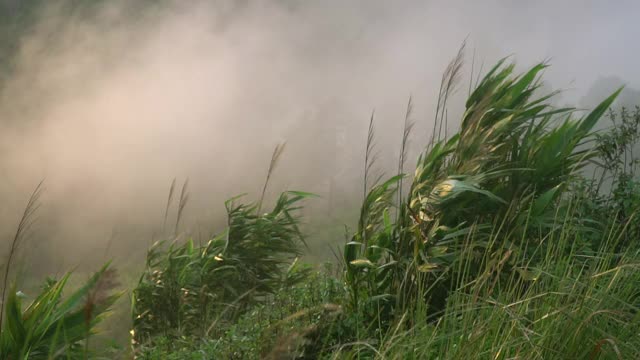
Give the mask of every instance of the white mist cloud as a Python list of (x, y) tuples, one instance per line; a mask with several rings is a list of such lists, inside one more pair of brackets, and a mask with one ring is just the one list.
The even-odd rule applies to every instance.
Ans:
[[(258, 193), (274, 145), (286, 139), (289, 143), (272, 188), (274, 192), (287, 187), (326, 193), (330, 174), (342, 171), (336, 180), (345, 193), (357, 189), (368, 116), (375, 107), (383, 166), (393, 170), (407, 97), (413, 94), (417, 126), (413, 141), (417, 149), (427, 137), (441, 73), (464, 39), (468, 37), (467, 72), (475, 48), (476, 72), (483, 61), (485, 70), (500, 58), (513, 53), (523, 67), (551, 57), (552, 65), (546, 77), (554, 87), (575, 88), (565, 96), (576, 99), (602, 75), (616, 75), (633, 84), (640, 82), (640, 75), (634, 71), (636, 50), (633, 45), (635, 2), (603, 5), (596, 1), (539, 2), (531, 3), (504, 1), (328, 1), (302, 2), (273, 0), (249, 2), (176, 2), (148, 7), (132, 16), (132, 3), (121, 1), (82, 15), (70, 15), (64, 7), (43, 8), (38, 25), (22, 38), (15, 68), (0, 94), (1, 139), (0, 166), (5, 179), (0, 189), (7, 196), (1, 213), (7, 235), (31, 189), (41, 178), (46, 178), (47, 189), (41, 216), (44, 220), (33, 240), (43, 244), (44, 258), (75, 248), (65, 261), (75, 264), (96, 259), (88, 255), (104, 250), (114, 228), (122, 229), (112, 248), (116, 254), (140, 256), (162, 219), (170, 179), (190, 177), (191, 195), (185, 223), (196, 233), (196, 223), (215, 223), (223, 210), (221, 201), (240, 192)], [(334, 135), (338, 128), (346, 134), (346, 147), (336, 151)], [(458, 91), (459, 97), (467, 93), (467, 77)], [(459, 111), (460, 101), (452, 105), (452, 120)], [(210, 225), (203, 225), (205, 233), (213, 230)]]

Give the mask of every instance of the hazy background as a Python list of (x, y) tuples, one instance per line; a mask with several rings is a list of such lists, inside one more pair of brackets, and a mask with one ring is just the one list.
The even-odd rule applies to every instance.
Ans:
[[(352, 202), (361, 196), (362, 163), (368, 118), (375, 108), (381, 170), (393, 171), (408, 96), (413, 95), (415, 128), (409, 165), (429, 135), (441, 73), (466, 38), (466, 75), (473, 59), (475, 72), (492, 66), (497, 59), (512, 54), (521, 69), (546, 59), (553, 65), (544, 74), (548, 89), (566, 89), (559, 102), (588, 108), (623, 82), (633, 88), (640, 84), (637, 65), (640, 1), (430, 1), (334, 0), (312, 1), (1, 1), (0, 69), (0, 241), (6, 249), (30, 192), (43, 177), (47, 180), (37, 225), (23, 248), (23, 265), (30, 274), (58, 272), (73, 266), (94, 270), (97, 262), (113, 256), (119, 265), (140, 264), (151, 238), (159, 239), (168, 189), (173, 178), (178, 178), (178, 189), (188, 177), (190, 198), (180, 230), (204, 240), (224, 224), (224, 199), (245, 192), (249, 201), (257, 199), (274, 145), (287, 140), (287, 145), (269, 192), (272, 196), (285, 189), (307, 190), (323, 196), (310, 202), (307, 219), (314, 259), (327, 257), (329, 244), (342, 243), (340, 223), (350, 223), (357, 212)], [(454, 101), (448, 114), (452, 124), (460, 114), (461, 101)], [(630, 104), (640, 101), (638, 94), (631, 89), (623, 100)], [(461, 82), (457, 99), (468, 93), (469, 76)], [(169, 222), (172, 233), (175, 205)]]

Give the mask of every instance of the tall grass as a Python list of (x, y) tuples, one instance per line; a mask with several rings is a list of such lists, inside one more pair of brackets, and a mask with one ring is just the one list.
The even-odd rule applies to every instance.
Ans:
[[(458, 359), (631, 359), (640, 356), (640, 340), (637, 336), (640, 326), (638, 314), (639, 294), (634, 284), (640, 279), (637, 271), (640, 261), (638, 250), (629, 249), (622, 253), (612, 252), (619, 237), (610, 235), (594, 255), (581, 255), (576, 245), (567, 253), (565, 246), (580, 242), (575, 237), (577, 233), (563, 225), (545, 240), (552, 244), (548, 247), (536, 246), (537, 251), (544, 252), (544, 257), (535, 267), (527, 269), (527, 276), (518, 276), (517, 272), (504, 271), (506, 264), (525, 264), (529, 263), (523, 244), (511, 249), (508, 254), (478, 253), (474, 247), (465, 248), (458, 266), (458, 275), (453, 283), (444, 309), (436, 322), (404, 326), (413, 315), (408, 313), (389, 329), (381, 341), (364, 340), (341, 348), (330, 357), (337, 358), (375, 357), (381, 359), (428, 359), (435, 358)], [(485, 262), (477, 274), (469, 267), (478, 255), (491, 260)], [(493, 240), (505, 247), (509, 245), (506, 239), (498, 237)], [(471, 233), (467, 241), (472, 244), (475, 234)]]
[[(539, 64), (520, 76), (512, 75), (514, 67), (501, 60), (483, 79), (467, 100), (460, 131), (450, 138), (432, 142), (420, 157), (407, 199), (397, 206), (391, 201), (403, 176), (396, 176), (371, 189), (363, 204), (358, 230), (346, 247), (347, 281), (352, 289), (354, 310), (360, 308), (359, 298), (367, 297), (373, 321), (386, 322), (419, 310), (424, 304), (436, 312), (443, 309), (461, 252), (471, 245), (493, 254), (514, 251), (519, 244), (536, 244), (541, 236), (557, 226), (551, 220), (566, 206), (563, 195), (580, 170), (596, 153), (582, 146), (590, 141), (590, 131), (615, 98), (619, 90), (584, 117), (575, 117), (573, 109), (553, 109), (547, 102), (553, 94), (533, 99), (534, 92), (539, 88), (538, 75), (547, 65)], [(501, 246), (490, 239), (493, 232), (509, 239), (508, 246)], [(469, 270), (477, 274), (484, 264), (480, 258)], [(464, 239), (473, 231), (475, 242), (466, 245)], [(458, 56), (452, 64), (449, 73), (454, 72), (459, 63)], [(388, 215), (394, 211), (400, 212), (396, 222)], [(445, 95), (451, 91), (449, 81), (444, 83)], [(533, 262), (535, 253), (525, 247)]]
[[(624, 216), (601, 215), (603, 209), (621, 209), (609, 206), (614, 197), (602, 202), (598, 190), (583, 177), (585, 166), (630, 149), (629, 139), (592, 133), (593, 127), (614, 102), (619, 89), (589, 113), (580, 115), (574, 108), (554, 108), (549, 103), (555, 92), (539, 97), (540, 75), (547, 65), (539, 63), (520, 75), (514, 74), (514, 65), (502, 60), (477, 81), (466, 102), (458, 133), (447, 134), (447, 99), (456, 90), (463, 58), (464, 45), (443, 76), (433, 132), (420, 157), (406, 194), (403, 187), (406, 152), (413, 126), (411, 98), (404, 118), (397, 172), (387, 180), (372, 175), (376, 156), (374, 115), (369, 121), (364, 159), (363, 197), (358, 224), (343, 248), (344, 274), (338, 279), (345, 287), (339, 298), (317, 296), (309, 289), (290, 301), (309, 307), (282, 312), (282, 302), (273, 302), (293, 284), (310, 284), (309, 272), (296, 271), (297, 260), (285, 271), (287, 263), (300, 254), (298, 219), (289, 215), (306, 193), (284, 193), (271, 213), (260, 213), (265, 191), (257, 204), (231, 206), (228, 202), (229, 229), (202, 248), (189, 243), (172, 245), (166, 250), (150, 249), (148, 267), (135, 292), (135, 328), (140, 348), (156, 356), (152, 346), (168, 347), (159, 340), (185, 335), (196, 342), (191, 346), (216, 358), (340, 358), (415, 359), (433, 358), (552, 359), (624, 359), (640, 357), (639, 293), (635, 288), (640, 260), (637, 241), (633, 239), (639, 201), (624, 208)], [(262, 335), (248, 338), (261, 344), (249, 347), (240, 337), (235, 344), (228, 339), (256, 330)], [(280, 151), (276, 148), (269, 168), (265, 188)], [(341, 309), (329, 317), (317, 313), (317, 309)], [(277, 326), (260, 325), (264, 318), (279, 319)], [(177, 358), (187, 356), (183, 349), (168, 348)], [(625, 194), (640, 195), (631, 187)], [(628, 158), (621, 166), (630, 170)]]
[[(275, 147), (259, 197), (256, 202), (241, 202), (240, 196), (226, 201), (227, 227), (203, 245), (178, 237), (189, 196), (187, 179), (179, 194), (175, 178), (171, 184), (162, 222), (164, 236), (174, 198), (178, 201), (172, 237), (154, 244), (147, 253), (146, 266), (132, 294), (133, 345), (136, 356), (165, 358), (189, 356), (189, 346), (214, 358), (358, 358), (403, 359), (443, 358), (544, 359), (584, 358), (624, 359), (640, 357), (640, 293), (635, 288), (640, 260), (638, 247), (640, 199), (633, 148), (640, 138), (640, 111), (610, 113), (614, 129), (594, 135), (593, 127), (612, 105), (620, 89), (587, 114), (550, 105), (554, 93), (538, 96), (541, 72), (548, 66), (541, 62), (521, 74), (514, 73), (515, 65), (502, 60), (471, 85), (458, 131), (450, 134), (447, 107), (460, 79), (464, 55), (464, 44), (442, 76), (432, 132), (424, 145), (413, 174), (405, 174), (408, 149), (414, 127), (413, 98), (409, 98), (403, 120), (397, 166), (386, 179), (376, 167), (377, 156), (375, 113), (369, 118), (364, 152), (362, 200), (357, 226), (338, 256), (343, 262), (340, 276), (319, 275), (298, 261), (306, 245), (299, 219), (300, 204), (312, 194), (292, 191), (283, 192), (271, 205), (265, 202), (268, 187), (285, 145)], [(16, 285), (9, 285), (10, 271), (18, 246), (31, 225), (42, 188), (39, 184), (29, 200), (11, 245), (3, 278), (0, 348), (0, 359), (47, 358), (85, 358), (91, 356), (89, 340), (115, 300), (115, 274), (107, 264), (66, 298), (62, 294), (71, 274), (49, 282), (27, 307)], [(585, 179), (584, 170), (589, 163), (599, 167), (599, 177)], [(610, 193), (600, 191), (605, 180), (615, 185)]]
[(204, 336), (216, 334), (217, 327), (234, 319), (258, 299), (277, 292), (284, 286), (289, 286), (301, 280), (304, 273), (295, 272), (295, 257), (300, 255), (304, 241), (298, 226), (295, 213), (298, 208), (298, 203), (310, 194), (297, 192), (286, 192), (281, 195), (271, 211), (264, 214), (258, 213), (260, 204), (238, 204), (235, 197), (227, 202), (228, 228), (201, 247), (195, 246), (192, 240), (182, 243), (172, 243), (168, 245), (163, 241), (156, 243), (148, 252), (146, 269), (134, 291), (134, 322), (136, 343), (146, 343), (154, 336), (160, 334), (166, 336), (193, 334)]

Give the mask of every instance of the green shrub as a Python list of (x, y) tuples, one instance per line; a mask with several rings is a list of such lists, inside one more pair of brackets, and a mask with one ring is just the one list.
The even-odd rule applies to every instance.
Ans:
[(149, 341), (155, 336), (179, 337), (183, 335), (216, 336), (254, 303), (262, 301), (267, 297), (304, 279), (307, 271), (296, 271), (294, 259), (301, 254), (301, 247), (304, 243), (295, 214), (299, 202), (310, 194), (295, 192), (286, 192), (280, 196), (271, 212), (258, 215), (258, 204), (245, 205), (235, 203), (236, 197), (226, 203), (228, 214), (228, 229), (202, 246), (195, 246), (191, 240), (181, 244), (173, 243), (166, 249), (161, 241), (148, 250), (147, 267), (133, 295), (134, 301), (133, 311), (135, 340), (138, 344)]

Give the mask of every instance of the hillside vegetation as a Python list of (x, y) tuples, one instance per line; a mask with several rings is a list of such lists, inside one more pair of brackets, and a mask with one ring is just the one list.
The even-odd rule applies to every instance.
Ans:
[[(640, 357), (639, 238), (640, 185), (636, 176), (638, 161), (633, 155), (639, 135), (640, 110), (611, 110), (620, 89), (586, 115), (571, 108), (555, 108), (549, 105), (554, 94), (540, 94), (540, 75), (547, 64), (538, 64), (521, 74), (514, 74), (514, 65), (503, 59), (482, 77), (469, 93), (457, 133), (447, 134), (446, 104), (460, 77), (462, 52), (452, 62), (443, 76), (431, 141), (425, 145), (412, 174), (406, 174), (406, 151), (413, 127), (410, 101), (406, 112), (397, 167), (389, 177), (380, 176), (376, 164), (375, 134), (375, 117), (370, 118), (364, 167), (363, 196), (357, 228), (345, 232), (344, 246), (336, 250), (336, 261), (322, 266), (302, 263), (306, 245), (299, 209), (315, 195), (299, 191), (285, 191), (272, 204), (263, 197), (253, 201), (238, 196), (226, 202), (227, 227), (204, 244), (174, 236), (157, 242), (149, 249), (144, 270), (131, 292), (131, 346), (114, 353), (90, 344), (97, 326), (119, 296), (114, 271), (106, 265), (70, 295), (62, 294), (70, 275), (48, 280), (38, 296), (26, 299), (8, 277), (13, 255), (31, 221), (41, 192), (39, 187), (30, 200), (13, 242), (4, 277), (4, 311), (0, 321), (0, 359), (79, 359), (92, 357), (135, 357), (143, 359), (581, 359), (631, 359)], [(166, 204), (179, 199), (177, 224), (187, 201), (186, 184), (180, 195), (173, 184)], [(283, 148), (277, 147), (264, 185), (265, 191)], [(613, 126), (595, 134), (594, 125), (607, 118)]]

